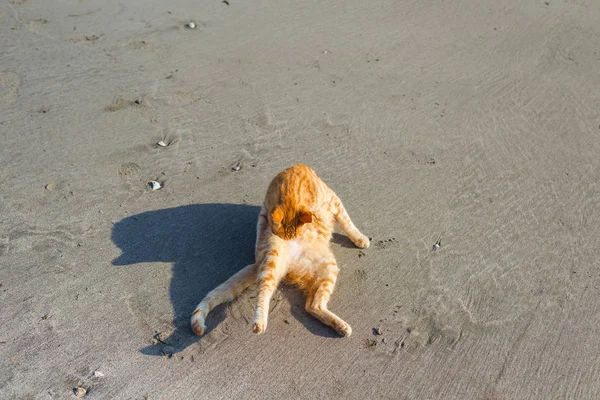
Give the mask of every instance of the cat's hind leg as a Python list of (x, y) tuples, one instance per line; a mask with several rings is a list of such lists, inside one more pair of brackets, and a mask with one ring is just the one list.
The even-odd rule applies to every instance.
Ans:
[(337, 195), (334, 194), (330, 203), (330, 211), (333, 213), (336, 220), (353, 243), (360, 248), (368, 248), (370, 243), (369, 238), (360, 232), (353, 223), (341, 201)]
[(350, 336), (352, 332), (350, 325), (328, 309), (327, 305), (335, 286), (339, 269), (334, 259), (330, 259), (322, 264), (319, 275), (308, 294), (305, 305), (306, 311), (325, 324), (335, 329), (337, 333), (344, 337)]
[[(255, 311), (255, 315), (253, 327), (253, 332), (258, 334), (262, 333), (266, 330), (267, 324), (270, 301), (281, 280), (285, 274), (285, 254), (280, 254), (283, 250), (276, 248), (272, 248), (267, 254), (264, 260), (259, 267), (257, 277), (257, 287), (258, 291), (257, 298), (257, 305)], [(272, 239), (276, 241), (278, 239)]]
[(252, 264), (243, 268), (222, 284), (208, 293), (202, 301), (198, 305), (192, 314), (191, 321), (192, 330), (199, 336), (203, 335), (205, 331), (205, 321), (206, 317), (211, 310), (218, 305), (234, 299), (247, 288), (254, 283), (256, 275), (256, 265)]

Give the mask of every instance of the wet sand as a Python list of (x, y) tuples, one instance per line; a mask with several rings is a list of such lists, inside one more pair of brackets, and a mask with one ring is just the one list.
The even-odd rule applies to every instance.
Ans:
[[(0, 3), (0, 341), (0, 397), (8, 399), (70, 398), (74, 387), (84, 386), (90, 399), (367, 399), (593, 399), (600, 390), (600, 275), (598, 251), (600, 192), (600, 4), (593, 1), (449, 1), (350, 1), (334, 3), (205, 1), (53, 2), (14, 0)], [(232, 303), (216, 308), (207, 321), (209, 333), (200, 339), (192, 334), (188, 320), (195, 305), (206, 293), (252, 260), (256, 217), (268, 183), (277, 172), (298, 161), (310, 165), (338, 193), (357, 226), (374, 241), (368, 251), (357, 250), (341, 232), (331, 244), (342, 271), (329, 307), (353, 327), (353, 336), (343, 339), (305, 313), (302, 298), (293, 288), (282, 287), (274, 297), (267, 332), (259, 337), (250, 332), (255, 293), (249, 290)], [(149, 190), (151, 180), (161, 182), (162, 190)], [(431, 250), (438, 237), (442, 247)]]

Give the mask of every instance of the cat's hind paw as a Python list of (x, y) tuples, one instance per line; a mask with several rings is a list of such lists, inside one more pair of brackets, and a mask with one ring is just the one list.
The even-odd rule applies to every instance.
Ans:
[(196, 309), (192, 315), (191, 320), (191, 327), (194, 332), (195, 333), (199, 336), (201, 336), (205, 333), (206, 329), (206, 327), (204, 321), (205, 319), (204, 314), (201, 309)]
[(266, 323), (265, 323), (261, 321), (256, 321), (258, 322), (254, 322), (253, 327), (253, 332), (257, 334), (260, 334), (265, 332), (266, 328)]
[(352, 333), (352, 329), (349, 324), (345, 323), (341, 324), (340, 325), (335, 327), (336, 332), (341, 336), (344, 337), (349, 337)]
[(192, 329), (196, 335), (201, 336), (205, 333), (206, 327), (205, 325), (198, 320), (197, 319), (193, 319), (191, 325)]

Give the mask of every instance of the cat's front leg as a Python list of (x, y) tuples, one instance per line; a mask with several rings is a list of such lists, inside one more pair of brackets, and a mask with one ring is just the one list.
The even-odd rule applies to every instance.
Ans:
[(285, 274), (285, 255), (281, 244), (282, 240), (274, 235), (269, 242), (273, 247), (268, 251), (264, 260), (260, 265), (257, 277), (257, 284), (258, 288), (257, 303), (253, 327), (253, 332), (259, 334), (264, 332), (267, 326), (268, 314), (270, 301), (279, 283)]
[(369, 238), (360, 232), (353, 223), (341, 201), (334, 193), (330, 204), (331, 210), (336, 220), (353, 243), (360, 248), (368, 248), (370, 244)]

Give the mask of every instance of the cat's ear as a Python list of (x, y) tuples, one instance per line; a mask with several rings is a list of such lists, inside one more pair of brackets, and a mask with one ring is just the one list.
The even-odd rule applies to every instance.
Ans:
[(303, 211), (299, 211), (298, 216), (299, 220), (304, 224), (313, 222), (312, 221), (312, 213), (308, 211), (302, 210)]
[(271, 216), (274, 222), (280, 225), (283, 218), (283, 213), (280, 207), (278, 206), (272, 211)]

